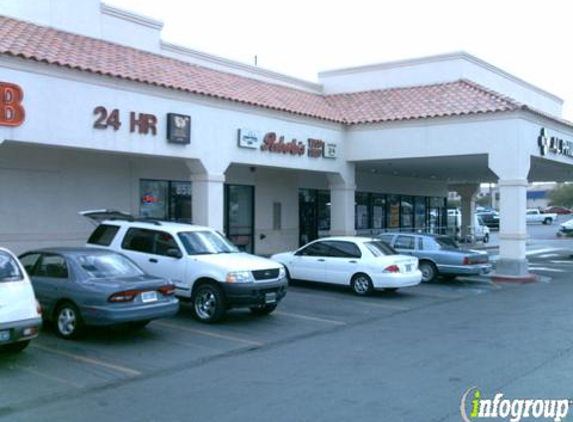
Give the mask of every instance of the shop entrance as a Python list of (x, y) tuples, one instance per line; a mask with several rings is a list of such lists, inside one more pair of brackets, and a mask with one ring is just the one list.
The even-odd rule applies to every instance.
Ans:
[(321, 236), (321, 232), (330, 230), (330, 191), (326, 190), (308, 189), (299, 189), (299, 247)]
[(225, 185), (225, 193), (224, 197), (225, 205), (225, 221), (224, 223), (226, 236), (242, 251), (250, 253), (254, 253), (254, 186), (242, 185)]

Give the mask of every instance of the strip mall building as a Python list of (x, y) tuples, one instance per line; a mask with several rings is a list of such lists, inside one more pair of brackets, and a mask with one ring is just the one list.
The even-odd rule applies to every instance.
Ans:
[(88, 209), (115, 209), (152, 217), (188, 221), (220, 229), (243, 249), (263, 255), (294, 248), (321, 235), (373, 234), (387, 230), (438, 230), (446, 224), (445, 199), (449, 189), (461, 193), (464, 226), (468, 226), (480, 183), (499, 183), (501, 221), (499, 274), (509, 276), (526, 277), (526, 189), (529, 182), (573, 179), (573, 125), (561, 119), (562, 100), (475, 57), (460, 53), (320, 73), (318, 83), (311, 83), (160, 41), (161, 22), (91, 0), (38, 0), (34, 2), (2, 0), (0, 14), (0, 243), (17, 251), (49, 245), (82, 245), (92, 227), (77, 214)]

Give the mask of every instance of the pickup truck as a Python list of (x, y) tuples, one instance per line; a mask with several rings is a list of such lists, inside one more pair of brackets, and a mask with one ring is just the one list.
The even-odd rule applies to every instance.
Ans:
[(557, 213), (542, 213), (537, 209), (528, 209), (526, 212), (526, 221), (529, 225), (529, 223), (534, 223), (551, 224), (557, 220)]

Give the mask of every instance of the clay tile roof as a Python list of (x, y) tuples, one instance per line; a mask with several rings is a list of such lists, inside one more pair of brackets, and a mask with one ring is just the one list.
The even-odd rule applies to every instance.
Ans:
[(238, 102), (333, 121), (340, 121), (339, 115), (328, 103), (323, 96), (274, 84), (198, 66), (170, 58), (101, 40), (91, 38), (0, 16), (0, 54), (13, 56), (36, 61), (124, 79)]
[(344, 120), (350, 124), (371, 123), (428, 118), (454, 116), (518, 110), (522, 105), (513, 100), (492, 92), (470, 81), (460, 80), (460, 81), (430, 85), (343, 94), (329, 96), (328, 101), (339, 110)]
[(521, 109), (533, 110), (515, 101), (466, 80), (423, 86), (400, 88), (332, 95), (321, 95), (195, 65), (167, 57), (104, 41), (0, 16), (0, 54), (147, 84), (251, 105), (346, 124), (358, 124), (500, 112)]

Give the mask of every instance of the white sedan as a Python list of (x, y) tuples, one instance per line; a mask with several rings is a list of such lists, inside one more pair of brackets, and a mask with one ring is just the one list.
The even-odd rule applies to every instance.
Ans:
[(323, 238), (312, 242), (293, 252), (286, 252), (273, 255), (271, 259), (283, 264), (288, 271), (288, 276), (292, 279), (344, 285), (350, 285), (354, 292), (359, 295), (367, 295), (375, 289), (395, 290), (399, 288), (416, 285), (421, 282), (422, 275), (418, 268), (418, 258), (410, 256), (401, 255), (388, 245), (378, 239), (359, 237), (344, 237)]
[(32, 286), (25, 270), (15, 256), (6, 249), (0, 248), (0, 349), (12, 352), (17, 352), (23, 350), (33, 338), (37, 337), (42, 324), (40, 305), (36, 300)]

